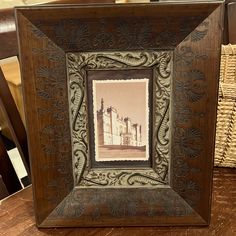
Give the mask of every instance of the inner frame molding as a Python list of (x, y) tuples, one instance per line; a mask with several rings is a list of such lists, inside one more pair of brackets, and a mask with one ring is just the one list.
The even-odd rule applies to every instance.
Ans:
[[(74, 179), (74, 185), (78, 187), (145, 187), (153, 187), (169, 184), (169, 174), (171, 142), (170, 138), (171, 136), (170, 121), (171, 107), (170, 102), (172, 74), (173, 55), (172, 51), (120, 51), (116, 52), (94, 52), (66, 53), (67, 67), (68, 91), (70, 118), (70, 126), (72, 145), (72, 160)], [(148, 69), (153, 70), (153, 89), (152, 93), (153, 105), (151, 109), (153, 114), (153, 123), (149, 125), (152, 130), (152, 143), (150, 144), (152, 148), (152, 167), (134, 168), (91, 168), (89, 137), (89, 127), (87, 93), (87, 70), (107, 70)]]

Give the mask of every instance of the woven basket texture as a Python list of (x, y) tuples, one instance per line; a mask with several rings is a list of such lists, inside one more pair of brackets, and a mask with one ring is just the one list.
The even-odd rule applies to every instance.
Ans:
[(221, 58), (220, 77), (219, 96), (217, 116), (216, 141), (215, 154), (215, 160), (214, 162), (215, 166), (228, 167), (236, 167), (236, 45), (223, 45), (222, 47)]

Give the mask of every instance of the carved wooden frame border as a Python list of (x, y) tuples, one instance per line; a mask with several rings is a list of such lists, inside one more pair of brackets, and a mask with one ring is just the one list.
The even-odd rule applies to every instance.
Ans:
[[(16, 12), (18, 29), (25, 106), (31, 163), (36, 219), (38, 227), (73, 226), (108, 226), (161, 225), (209, 225), (214, 146), (218, 80), (222, 17), (222, 2), (218, 1), (194, 3), (162, 3), (114, 5), (88, 5), (29, 7), (18, 8)], [(66, 57), (67, 53), (76, 52), (101, 52), (142, 51), (173, 51), (173, 68), (171, 104), (171, 156), (169, 184), (150, 188), (116, 188), (104, 187), (82, 188), (74, 186), (74, 178), (71, 160), (72, 154), (67, 83)]]
[[(150, 187), (168, 184), (168, 175), (170, 151), (170, 127), (169, 129), (170, 113), (171, 73), (172, 67), (173, 53), (169, 51), (161, 51), (157, 52), (153, 51), (142, 52), (132, 51), (127, 51), (123, 52), (104, 52), (88, 53), (84, 52), (80, 53), (67, 53), (68, 79), (69, 109), (70, 111), (72, 146), (75, 186), (92, 187), (102, 187), (106, 186), (113, 187)], [(140, 168), (131, 169), (131, 168), (90, 168), (89, 149), (88, 128), (89, 124), (88, 119), (86, 73), (87, 70), (110, 70), (108, 69), (117, 70), (132, 69), (134, 68), (150, 68), (153, 72), (153, 94), (154, 106), (152, 107), (154, 115), (152, 128), (153, 130), (153, 154), (152, 167)]]

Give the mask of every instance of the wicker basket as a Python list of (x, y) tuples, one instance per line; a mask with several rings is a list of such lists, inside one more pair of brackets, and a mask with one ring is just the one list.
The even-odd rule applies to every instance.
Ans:
[(236, 167), (236, 45), (230, 45), (222, 46), (221, 63), (220, 76), (220, 80), (219, 97), (217, 119), (216, 137), (215, 160), (215, 166), (230, 167)]

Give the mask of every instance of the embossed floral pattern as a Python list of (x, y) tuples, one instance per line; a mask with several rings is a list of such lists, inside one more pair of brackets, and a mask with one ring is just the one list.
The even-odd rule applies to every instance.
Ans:
[[(119, 186), (154, 186), (168, 183), (169, 155), (169, 144), (170, 132), (169, 128), (170, 98), (171, 70), (171, 53), (167, 51), (153, 52), (125, 52), (103, 53), (71, 53), (67, 54), (69, 82), (69, 95), (71, 115), (72, 133), (74, 160), (74, 170), (76, 183), (80, 186), (110, 186), (114, 187)], [(153, 168), (140, 169), (136, 170), (118, 170), (112, 169), (96, 170), (89, 170), (89, 156), (87, 130), (88, 123), (87, 119), (86, 94), (85, 80), (86, 76), (86, 69), (120, 69), (142, 67), (153, 68), (155, 85), (154, 88), (154, 127), (153, 134), (154, 140), (153, 144), (154, 148), (154, 164)]]

